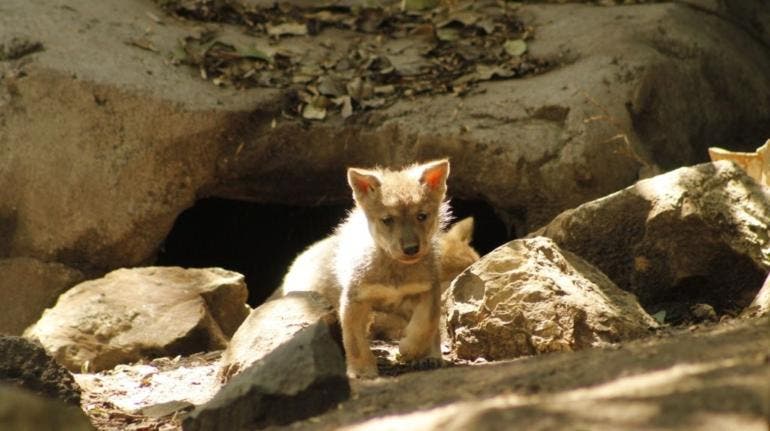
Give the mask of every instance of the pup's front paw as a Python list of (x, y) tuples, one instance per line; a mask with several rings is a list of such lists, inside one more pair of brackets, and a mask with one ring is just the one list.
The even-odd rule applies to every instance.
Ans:
[(370, 362), (360, 361), (357, 363), (348, 363), (347, 368), (347, 374), (349, 378), (360, 378), (369, 379), (374, 378), (378, 376), (378, 370), (376, 362)]

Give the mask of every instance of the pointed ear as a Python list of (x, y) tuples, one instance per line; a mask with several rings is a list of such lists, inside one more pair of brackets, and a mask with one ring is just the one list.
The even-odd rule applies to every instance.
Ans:
[(446, 160), (433, 161), (420, 166), (417, 168), (422, 170), (420, 177), (420, 183), (426, 186), (432, 191), (440, 191), (444, 192), (446, 189), (446, 182), (449, 172), (449, 161), (445, 159)]
[(453, 224), (447, 233), (447, 235), (452, 237), (458, 240), (467, 243), (471, 243), (472, 239), (474, 227), (474, 221), (473, 217), (467, 217)]
[(358, 201), (370, 197), (379, 190), (381, 183), (376, 172), (355, 168), (348, 168), (347, 175), (349, 185), (353, 191), (355, 200)]

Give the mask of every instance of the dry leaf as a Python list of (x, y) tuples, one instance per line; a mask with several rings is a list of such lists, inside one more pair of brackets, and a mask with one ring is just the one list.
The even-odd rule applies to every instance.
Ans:
[(266, 27), (268, 35), (272, 36), (295, 35), (307, 35), (308, 33), (307, 25), (303, 23), (288, 22), (283, 24), (274, 25), (268, 24)]
[(521, 39), (517, 39), (513, 40), (509, 40), (504, 43), (503, 47), (508, 54), (512, 57), (517, 57), (523, 55), (527, 50), (527, 45), (525, 41)]

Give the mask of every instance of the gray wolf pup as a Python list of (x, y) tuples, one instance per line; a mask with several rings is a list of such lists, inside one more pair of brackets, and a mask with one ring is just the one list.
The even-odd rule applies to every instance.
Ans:
[[(331, 236), (311, 246), (296, 259), (286, 276), (281, 290), (284, 294), (294, 290), (310, 290), (318, 292), (330, 299), (339, 312), (349, 377), (377, 377), (376, 360), (370, 349), (368, 333), (374, 310), (395, 309), (407, 298), (412, 313), (399, 342), (399, 352), (404, 361), (433, 360), (441, 362), (439, 327), (441, 287), (440, 232), (449, 219), (449, 208), (445, 200), (447, 178), (450, 166), (448, 160), (440, 160), (418, 165), (411, 165), (401, 170), (348, 168), (347, 177), (356, 205)], [(463, 254), (479, 257), (468, 244), (471, 253)]]

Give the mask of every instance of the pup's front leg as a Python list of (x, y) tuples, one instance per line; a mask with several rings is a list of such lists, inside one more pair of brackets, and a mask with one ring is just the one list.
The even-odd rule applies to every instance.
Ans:
[(437, 359), (440, 363), (441, 357), (439, 328), (440, 308), (440, 287), (438, 283), (433, 283), (430, 290), (420, 294), (416, 298), (416, 302), (411, 319), (405, 330), (405, 336), (399, 341), (399, 351), (402, 358), (406, 361), (412, 361), (427, 358)]
[(345, 352), (348, 376), (352, 378), (372, 378), (378, 375), (376, 360), (369, 347), (367, 330), (372, 306), (367, 302), (358, 301), (343, 297), (340, 304), (340, 316), (344, 348)]

